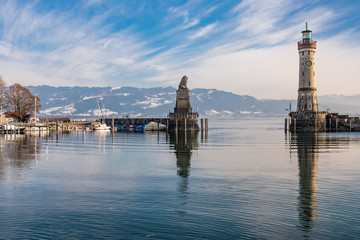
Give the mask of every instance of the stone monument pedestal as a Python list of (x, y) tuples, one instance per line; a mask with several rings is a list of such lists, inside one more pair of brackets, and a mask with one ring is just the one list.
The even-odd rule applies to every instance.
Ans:
[(185, 75), (181, 80), (179, 87), (177, 91), (176, 100), (176, 105), (173, 113), (169, 113), (169, 128), (168, 126), (169, 131), (179, 132), (194, 131), (199, 131), (198, 119), (199, 115), (197, 112), (193, 112), (192, 110), (190, 98), (190, 91), (187, 87), (187, 83), (188, 79)]

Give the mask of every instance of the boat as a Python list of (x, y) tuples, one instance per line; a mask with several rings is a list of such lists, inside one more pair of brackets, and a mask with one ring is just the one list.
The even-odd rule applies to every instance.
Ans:
[(32, 126), (29, 130), (32, 132), (40, 132), (38, 131), (43, 132), (47, 132), (48, 130), (49, 129), (45, 126), (37, 125)]
[(117, 126), (117, 131), (120, 131), (125, 129), (125, 125), (117, 125), (116, 128)]
[(146, 131), (165, 131), (166, 129), (166, 125), (159, 123), (153, 122), (151, 122), (145, 126), (144, 129)]
[[(98, 97), (98, 101), (99, 115), (100, 123), (99, 123), (95, 125), (94, 125), (92, 129), (95, 131), (110, 131), (111, 129), (111, 127), (106, 125), (104, 117), (103, 111), (100, 104), (100, 100)], [(100, 112), (101, 114), (101, 119), (100, 116)]]
[(111, 129), (112, 128), (108, 126), (104, 123), (100, 123), (93, 126), (93, 128), (94, 131), (110, 131)]
[(25, 127), (23, 126), (18, 126), (11, 124), (10, 125), (6, 125), (0, 126), (0, 131), (3, 133), (24, 133)]
[(137, 130), (142, 130), (149, 124), (144, 124), (142, 125), (137, 125), (134, 127), (136, 131)]

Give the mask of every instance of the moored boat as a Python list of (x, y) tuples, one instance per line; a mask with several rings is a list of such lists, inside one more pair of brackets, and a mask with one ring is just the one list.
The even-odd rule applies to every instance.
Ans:
[(146, 131), (164, 131), (166, 130), (166, 126), (164, 124), (153, 122), (151, 122), (145, 126), (144, 129)]
[(6, 125), (0, 126), (0, 129), (1, 133), (24, 133), (25, 127), (23, 126), (18, 126), (11, 124), (10, 125)]
[(104, 123), (99, 123), (101, 124), (94, 125), (93, 128), (94, 131), (110, 131), (111, 129), (112, 128), (108, 126)]

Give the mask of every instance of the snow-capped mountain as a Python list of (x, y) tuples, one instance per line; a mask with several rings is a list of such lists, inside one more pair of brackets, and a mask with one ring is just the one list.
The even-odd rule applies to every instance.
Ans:
[[(100, 100), (101, 108), (103, 108), (103, 114), (108, 117), (143, 116), (167, 116), (169, 112), (174, 110), (176, 99), (176, 89), (172, 87), (142, 88), (128, 87), (118, 87), (114, 88), (106, 87), (63, 87), (41, 86), (29, 86), (30, 91), (40, 97), (42, 105), (41, 115), (46, 116), (99, 116), (98, 100)], [(200, 115), (209, 117), (230, 116), (261, 116), (286, 115), (290, 102), (295, 110), (296, 106), (296, 100), (260, 100), (250, 96), (234, 94), (230, 92), (221, 91), (214, 89), (191, 89), (191, 100), (193, 111), (199, 110)], [(323, 98), (331, 104), (331, 96), (327, 96)], [(331, 107), (323, 103), (323, 107), (330, 108), (332, 111)], [(338, 101), (336, 107), (342, 106)], [(360, 112), (360, 109), (353, 109), (356, 111)]]

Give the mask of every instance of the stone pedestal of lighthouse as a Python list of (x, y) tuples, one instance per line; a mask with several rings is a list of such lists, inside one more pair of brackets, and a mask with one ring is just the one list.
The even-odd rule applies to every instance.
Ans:
[(197, 112), (193, 112), (192, 109), (190, 99), (190, 91), (187, 87), (187, 83), (188, 79), (185, 75), (181, 80), (176, 96), (176, 105), (173, 113), (169, 113), (169, 128), (168, 126), (169, 131), (181, 131), (179, 132), (188, 131), (199, 131), (198, 119), (199, 115)]
[(289, 114), (291, 118), (290, 130), (295, 131), (326, 131), (326, 117), (328, 113), (327, 111), (320, 112), (318, 111), (317, 92), (315, 78), (315, 59), (316, 41), (313, 41), (311, 35), (312, 31), (308, 30), (306, 23), (306, 30), (302, 32), (302, 41), (298, 42), (299, 62), (299, 83), (297, 103), (297, 107), (296, 112), (292, 112)]

